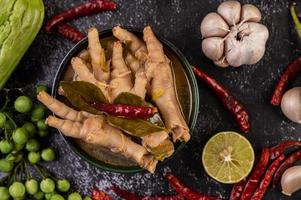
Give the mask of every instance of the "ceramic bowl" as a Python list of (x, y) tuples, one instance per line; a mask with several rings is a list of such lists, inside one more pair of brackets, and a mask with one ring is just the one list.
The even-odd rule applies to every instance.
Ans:
[[(190, 134), (192, 134), (196, 123), (199, 107), (199, 94), (196, 79), (189, 63), (184, 56), (173, 44), (166, 40), (161, 38), (158, 38), (164, 46), (164, 51), (172, 62), (173, 71), (175, 78), (176, 88), (178, 96), (185, 118), (190, 129)], [(61, 134), (65, 141), (76, 154), (85, 160), (99, 168), (110, 171), (122, 173), (131, 173), (145, 170), (136, 165), (132, 162), (103, 148), (87, 144), (75, 139), (67, 137)], [(87, 38), (85, 38), (78, 43), (70, 50), (61, 63), (54, 79), (52, 95), (58, 99), (63, 100), (57, 93), (60, 80), (68, 80), (68, 72), (71, 68), (70, 63), (71, 58), (76, 56), (81, 51), (87, 48), (88, 44)], [(113, 39), (112, 30), (106, 30), (99, 33), (102, 43)], [(175, 152), (171, 157), (159, 163), (157, 167), (159, 167), (173, 157), (184, 147), (185, 143), (175, 143)], [(130, 31), (142, 38), (142, 32), (132, 29), (126, 28)]]

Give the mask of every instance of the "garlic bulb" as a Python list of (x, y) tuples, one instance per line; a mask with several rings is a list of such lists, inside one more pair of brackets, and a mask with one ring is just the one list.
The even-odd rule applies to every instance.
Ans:
[(301, 189), (301, 166), (294, 166), (289, 168), (282, 174), (281, 181), (282, 193), (288, 196), (292, 196), (290, 195), (295, 192), (300, 189)]
[(256, 6), (249, 4), (242, 5), (237, 1), (226, 1), (221, 3), (217, 9), (217, 13), (213, 12), (205, 16), (200, 27), (202, 36), (204, 39), (202, 42), (202, 50), (207, 57), (214, 61), (215, 64), (221, 67), (233, 66), (236, 67), (246, 64), (254, 64), (260, 60), (264, 56), (266, 42), (269, 36), (268, 29), (263, 25), (259, 23), (262, 17), (260, 11)]
[(283, 95), (281, 103), (281, 108), (284, 115), (289, 119), (294, 122), (301, 123), (301, 87), (296, 87), (289, 90)]

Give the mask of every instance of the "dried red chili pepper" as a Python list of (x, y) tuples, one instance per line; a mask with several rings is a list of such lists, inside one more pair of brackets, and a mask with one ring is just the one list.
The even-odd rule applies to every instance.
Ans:
[(285, 158), (285, 156), (286, 155), (282, 154), (275, 160), (273, 162), (266, 171), (266, 172), (263, 178), (260, 183), (259, 187), (256, 190), (254, 194), (251, 199), (254, 200), (261, 200), (263, 197), (266, 191), (272, 180), (273, 176), (275, 172), (278, 168), (279, 166)]
[(301, 159), (301, 150), (298, 151), (293, 153), (280, 165), (280, 166), (277, 170), (274, 176), (273, 181), (273, 185), (274, 189), (276, 187), (278, 182), (280, 178), (284, 172), (284, 171), (290, 167), (297, 161), (300, 159)]
[(113, 187), (113, 191), (118, 195), (121, 197), (126, 200), (184, 200), (184, 198), (183, 197), (179, 195), (159, 196), (142, 196), (126, 191), (121, 189), (117, 187)]
[(90, 105), (96, 109), (105, 113), (109, 115), (127, 118), (130, 119), (145, 119), (149, 118), (154, 115), (153, 114), (157, 112), (157, 109), (154, 107), (138, 106), (119, 104), (106, 104), (95, 102), (89, 102)]
[(276, 158), (280, 155), (283, 154), (286, 149), (294, 146), (301, 146), (301, 142), (292, 140), (286, 140), (275, 146), (270, 149), (270, 159), (272, 160)]
[(141, 197), (140, 196), (133, 193), (129, 192), (125, 190), (123, 190), (117, 187), (114, 187), (112, 188), (115, 193), (119, 196), (126, 200), (141, 200)]
[(63, 23), (64, 22), (72, 20), (80, 17), (94, 14), (99, 12), (112, 10), (116, 10), (117, 6), (115, 3), (109, 0), (91, 0), (91, 1), (78, 5), (69, 9), (65, 10), (51, 18), (51, 19), (47, 21), (45, 28), (46, 33), (50, 33), (51, 29), (56, 26)]
[(199, 68), (197, 68), (193, 66), (192, 68), (195, 75), (203, 82), (218, 96), (222, 103), (230, 112), (234, 114), (236, 120), (239, 125), (241, 130), (246, 133), (249, 131), (250, 125), (248, 119), (248, 114), (244, 107), (239, 101), (239, 100), (234, 97), (231, 93), (214, 79), (211, 77), (206, 73)]
[(92, 192), (91, 198), (93, 199), (91, 200), (111, 200), (113, 199), (104, 192), (97, 189), (94, 189)]
[(221, 198), (216, 197), (208, 196), (204, 194), (203, 194), (193, 191), (178, 179), (174, 176), (170, 174), (168, 176), (167, 174), (167, 179), (172, 188), (176, 190), (177, 192), (178, 193), (186, 199), (191, 200), (218, 200)]
[(248, 179), (241, 196), (240, 200), (250, 200), (260, 181), (263, 174), (264, 174), (269, 162), (269, 150), (268, 148), (264, 148), (262, 151), (261, 156), (257, 164), (253, 170), (251, 174)]
[(86, 35), (82, 33), (73, 27), (69, 25), (65, 24), (60, 24), (62, 25), (58, 25), (58, 32), (66, 38), (76, 43), (82, 40), (85, 36)]
[(243, 180), (233, 186), (232, 191), (231, 189), (230, 200), (239, 200), (240, 198), (246, 183), (246, 180)]
[(282, 97), (289, 83), (293, 81), (301, 72), (301, 56), (300, 56), (288, 65), (282, 74), (277, 83), (271, 100), (271, 104), (276, 106), (279, 105), (280, 105)]

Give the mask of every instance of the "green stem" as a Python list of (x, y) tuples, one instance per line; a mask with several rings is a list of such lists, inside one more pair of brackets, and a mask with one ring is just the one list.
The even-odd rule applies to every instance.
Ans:
[(17, 170), (23, 162), (22, 161), (18, 163), (14, 168), (12, 172), (12, 175), (9, 181), (10, 184), (15, 181), (16, 181), (17, 175)]
[(1, 107), (0, 112), (3, 112), (6, 108), (9, 102), (9, 100), (6, 92), (5, 98), (5, 102), (3, 106)]
[(24, 163), (26, 174), (26, 180), (28, 180), (32, 178), (30, 171), (28, 169), (28, 165), (26, 160)]
[(20, 166), (20, 173), (18, 174), (19, 176), (19, 181), (21, 181), (22, 183), (24, 172), (24, 162), (20, 162), (22, 163)]
[(48, 171), (43, 167), (42, 166), (37, 164), (37, 165), (44, 174), (46, 174), (46, 176), (51, 178), (56, 181), (57, 180), (56, 177), (55, 177)]
[(9, 140), (9, 137), (8, 132), (6, 126), (4, 130), (4, 135), (6, 140)]
[(48, 176), (45, 176), (45, 175), (39, 167), (38, 165), (34, 165), (34, 167), (38, 172), (43, 179), (44, 179)]
[(6, 108), (8, 104), (9, 100), (6, 98), (5, 102), (1, 109), (0, 108), (0, 112), (3, 112)]
[(4, 113), (9, 120), (13, 123), (14, 127), (15, 130), (17, 127), (17, 126), (14, 120), (6, 113)]
[(301, 39), (301, 24), (296, 13), (296, 4), (295, 2), (291, 5), (290, 10), (290, 12), (296, 27), (297, 31), (298, 34)]

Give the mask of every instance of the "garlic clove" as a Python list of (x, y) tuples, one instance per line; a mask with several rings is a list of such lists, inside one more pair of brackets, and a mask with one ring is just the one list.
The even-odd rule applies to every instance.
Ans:
[(301, 87), (296, 87), (289, 90), (283, 95), (281, 103), (281, 108), (284, 115), (289, 119), (294, 122), (301, 123)]
[(269, 33), (267, 29), (264, 25), (252, 22), (248, 22), (241, 25), (237, 31), (237, 27), (232, 27), (230, 32), (228, 36), (225, 41), (225, 55), (228, 62), (230, 66), (238, 67), (244, 64), (254, 64), (260, 60), (263, 56), (265, 51), (265, 45), (269, 35)]
[(229, 64), (226, 59), (225, 57), (222, 57), (220, 60), (214, 61), (214, 64), (220, 67), (225, 68), (229, 66)]
[(219, 5), (217, 10), (218, 14), (220, 14), (225, 20), (228, 24), (228, 25), (232, 26), (239, 23), (241, 14), (241, 4), (237, 1), (225, 1)]
[(204, 38), (211, 37), (224, 37), (229, 31), (229, 27), (228, 25), (221, 16), (214, 12), (207, 14), (202, 21), (201, 24), (200, 28), (202, 37)]
[(239, 21), (248, 22), (260, 22), (261, 20), (261, 13), (257, 7), (251, 4), (246, 4), (242, 6), (241, 16), (241, 20)]
[(289, 168), (282, 174), (281, 181), (282, 193), (288, 196), (291, 196), (292, 194), (293, 193), (300, 189), (301, 189), (301, 166), (294, 166)]
[(223, 55), (224, 51), (224, 39), (219, 37), (211, 37), (204, 39), (202, 42), (202, 48), (203, 52), (206, 56), (206, 57), (210, 58), (210, 59), (215, 61), (220, 59)]

